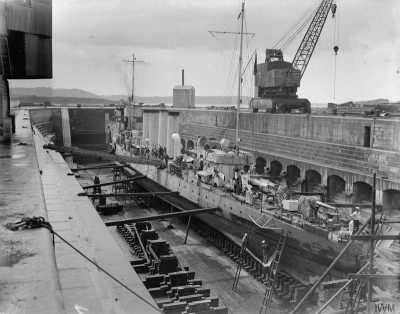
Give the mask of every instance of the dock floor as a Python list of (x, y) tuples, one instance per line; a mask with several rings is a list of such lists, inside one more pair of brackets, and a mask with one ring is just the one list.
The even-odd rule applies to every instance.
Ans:
[[(187, 240), (187, 244), (183, 244), (185, 237), (187, 225), (182, 221), (178, 219), (172, 219), (173, 229), (168, 229), (169, 220), (165, 221), (153, 220), (152, 224), (159, 234), (160, 237), (168, 242), (181, 264), (189, 266), (191, 271), (195, 271), (197, 279), (202, 279), (204, 288), (210, 288), (212, 296), (219, 297), (221, 305), (225, 306), (229, 309), (229, 313), (241, 314), (246, 313), (259, 313), (265, 290), (265, 286), (254, 278), (243, 269), (239, 281), (236, 292), (232, 290), (237, 264), (230, 259), (199, 235), (192, 230), (189, 231), (189, 235)], [(140, 207), (137, 203), (132, 200), (125, 200), (120, 199), (119, 202), (124, 203), (124, 209), (123, 218), (130, 218), (148, 216), (160, 214), (162, 210), (153, 208), (147, 209)], [(99, 177), (101, 182), (108, 182), (112, 181), (111, 170), (102, 170), (98, 171), (85, 171), (87, 174), (81, 174), (81, 184), (92, 184), (92, 178), (96, 175)], [(116, 227), (109, 227), (109, 229), (122, 249), (128, 259), (132, 260), (136, 259), (135, 255), (130, 253), (130, 248), (120, 235), (116, 231)], [(284, 304), (279, 304), (277, 300), (273, 299), (271, 308), (269, 313), (286, 313), (289, 308)], [(122, 215), (114, 215), (112, 216), (103, 216), (104, 221), (120, 220)], [(104, 192), (111, 192), (111, 187), (104, 187)], [(110, 199), (110, 201), (117, 201), (116, 199)]]

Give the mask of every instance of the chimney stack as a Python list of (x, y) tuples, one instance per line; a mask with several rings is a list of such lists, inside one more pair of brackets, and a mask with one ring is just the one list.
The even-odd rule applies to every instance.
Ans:
[(182, 69), (182, 86), (184, 86), (184, 69)]

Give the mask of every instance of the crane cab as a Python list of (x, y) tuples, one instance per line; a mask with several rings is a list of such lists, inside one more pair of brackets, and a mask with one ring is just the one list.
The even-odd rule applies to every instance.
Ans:
[[(306, 99), (298, 99), (297, 93), (297, 89), (300, 85), (301, 74), (299, 70), (293, 68), (292, 63), (284, 61), (282, 49), (266, 49), (266, 55), (265, 62), (257, 65), (257, 71), (255, 75), (255, 98), (251, 99), (250, 106), (254, 111), (262, 111), (274, 113), (289, 113), (293, 110), (300, 111), (306, 113), (310, 113), (310, 102)], [(291, 70), (290, 76), (286, 79), (290, 70)]]

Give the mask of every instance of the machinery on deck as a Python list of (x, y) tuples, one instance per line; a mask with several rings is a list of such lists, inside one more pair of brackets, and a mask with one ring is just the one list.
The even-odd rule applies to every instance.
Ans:
[[(311, 105), (308, 99), (299, 99), (297, 93), (297, 89), (300, 85), (300, 82), (309, 62), (319, 38), (325, 22), (330, 10), (332, 10), (332, 16), (333, 18), (337, 7), (332, 0), (322, 0), (310, 24), (294, 58), (292, 63), (284, 61), (282, 49), (266, 49), (266, 56), (265, 63), (256, 64), (254, 71), (255, 77), (255, 96), (250, 103), (250, 108), (255, 112), (262, 111), (274, 113), (311, 113)], [(339, 48), (335, 46), (335, 53)]]

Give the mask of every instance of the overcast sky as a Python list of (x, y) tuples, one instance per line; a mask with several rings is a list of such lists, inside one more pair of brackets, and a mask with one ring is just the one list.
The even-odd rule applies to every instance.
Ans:
[[(228, 84), (234, 75), (230, 71), (235, 35), (215, 34), (216, 38), (209, 34), (208, 30), (227, 31), (237, 31), (241, 0), (53, 0), (53, 80), (11, 81), (11, 87), (50, 86), (56, 88), (80, 88), (100, 95), (127, 94), (130, 83), (131, 65), (122, 63), (123, 58), (131, 60), (133, 52), (138, 60), (144, 60), (145, 64), (136, 64), (136, 94), (143, 96), (161, 96), (172, 95), (173, 87), (181, 84), (181, 69), (185, 69), (185, 84), (194, 86), (198, 95), (228, 95), (236, 92), (236, 88)], [(303, 78), (299, 92), (300, 97), (306, 97), (312, 102), (339, 102), (380, 98), (388, 98), (392, 101), (400, 100), (400, 0), (340, 0), (337, 22), (329, 15), (319, 41)], [(254, 39), (247, 35), (244, 63), (253, 51), (257, 50), (259, 63), (264, 61), (266, 48), (270, 48), (283, 34), (317, 0), (247, 0), (246, 5), (246, 31), (255, 33)], [(334, 101), (334, 68), (335, 60), (333, 51), (335, 23), (339, 26), (339, 51), (337, 56), (336, 97)], [(292, 61), (299, 42), (285, 53), (285, 60)], [(245, 94), (250, 94), (252, 83), (243, 86)]]

